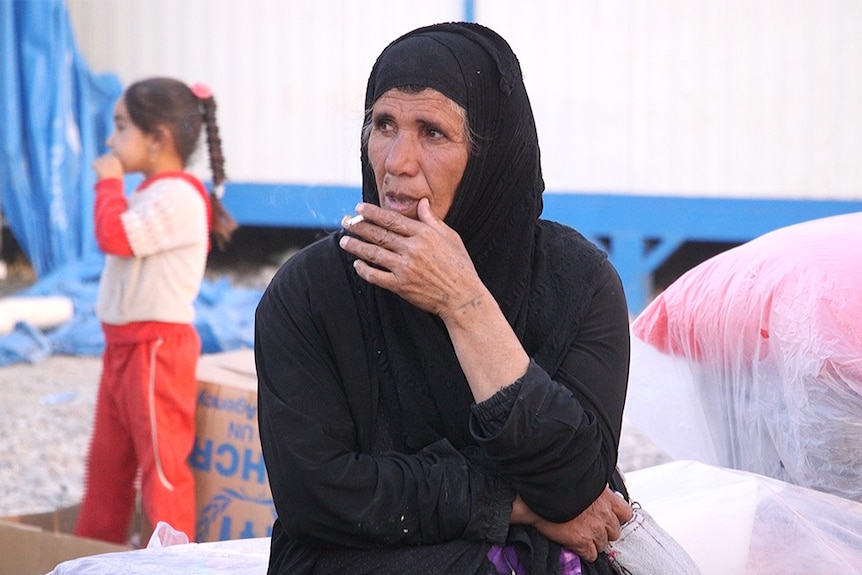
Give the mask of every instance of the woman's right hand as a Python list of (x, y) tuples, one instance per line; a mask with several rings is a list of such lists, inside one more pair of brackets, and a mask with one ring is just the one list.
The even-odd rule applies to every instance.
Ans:
[(633, 512), (630, 504), (621, 496), (606, 487), (603, 492), (588, 508), (575, 518), (565, 523), (553, 523), (540, 518), (531, 523), (547, 538), (574, 552), (587, 561), (595, 561), (599, 553), (605, 550), (610, 542), (619, 538), (622, 524), (631, 519)]
[(124, 171), (121, 163), (118, 157), (112, 153), (107, 153), (95, 159), (91, 165), (96, 174), (97, 180), (101, 180), (113, 178), (121, 179), (124, 175)]
[(470, 306), (471, 301), (486, 294), (487, 290), (476, 272), (469, 255), (459, 235), (451, 228), (433, 214), (427, 199), (419, 200), (418, 220), (369, 204), (357, 205), (357, 211), (366, 219), (350, 228), (356, 237), (343, 236), (341, 247), (358, 258), (355, 267), (357, 274), (368, 282), (393, 292), (420, 309), (441, 316), (453, 315), (457, 309)]
[(417, 210), (419, 221), (372, 204), (359, 204), (356, 211), (366, 219), (349, 227), (357, 238), (345, 235), (340, 239), (341, 247), (358, 258), (354, 264), (355, 271), (362, 279), (396, 294), (420, 309), (438, 315), (444, 322), (476, 403), (484, 401), (522, 376), (527, 370), (530, 360), (517, 336), (491, 293), (478, 275), (468, 252), (459, 234), (433, 213), (427, 198), (421, 198)]

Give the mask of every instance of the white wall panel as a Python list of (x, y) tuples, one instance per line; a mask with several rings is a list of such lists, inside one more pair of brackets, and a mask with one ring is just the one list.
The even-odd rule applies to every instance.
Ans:
[(477, 20), (493, 28), (506, 38), (519, 58), (536, 120), (542, 154), (543, 173), (548, 189), (595, 191), (626, 191), (631, 189), (631, 122), (630, 118), (632, 10), (629, 0), (578, 1), (494, 2), (478, 2), (476, 13)]
[(489, 0), (477, 4), (477, 19), (504, 34), (519, 54), (536, 112), (547, 185), (551, 189), (705, 196), (835, 198), (862, 198), (862, 2), (845, 0), (643, 0), (499, 2)]
[[(206, 81), (215, 93), (228, 175), (232, 180), (254, 182), (335, 183), (359, 183), (358, 145), (365, 84), (374, 59), (387, 43), (400, 34), (427, 23), (462, 18), (463, 2), (456, 0), (414, 3), (410, 2), (315, 0), (67, 0), (80, 48), (94, 70), (116, 72), (124, 84), (153, 75), (175, 76), (190, 83)], [(195, 171), (206, 170), (205, 157), (201, 156)]]
[[(704, 196), (835, 198), (862, 198), (862, 1), (841, 0), (475, 0), (475, 17), (507, 37), (520, 58), (537, 120), (548, 189)], [(358, 184), (358, 141), (365, 82), (374, 58), (390, 39), (416, 26), (463, 17), (464, 1), (352, 0), (67, 0), (81, 47), (93, 69), (117, 72), (124, 82), (155, 74), (175, 75), (190, 82), (201, 80), (211, 83), (218, 100), (229, 175), (243, 181)]]
[(862, 71), (862, 2), (767, 0), (758, 1), (692, 2), (670, 0), (637, 4), (633, 71), (632, 180), (639, 189), (691, 194), (802, 197), (862, 197), (862, 75), (851, 70)]

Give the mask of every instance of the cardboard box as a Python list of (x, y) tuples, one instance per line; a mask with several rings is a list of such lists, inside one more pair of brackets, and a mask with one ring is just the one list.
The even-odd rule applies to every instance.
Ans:
[(43, 575), (52, 571), (58, 564), (68, 560), (93, 555), (132, 550), (129, 546), (113, 544), (92, 539), (77, 537), (72, 535), (79, 505), (45, 513), (0, 518), (0, 575)]
[(195, 474), (197, 511), (196, 540), (200, 542), (271, 536), (273, 522), (276, 516), (260, 445), (257, 415), (257, 381), (253, 352), (250, 348), (235, 351), (203, 355), (198, 364), (197, 436), (190, 462)]

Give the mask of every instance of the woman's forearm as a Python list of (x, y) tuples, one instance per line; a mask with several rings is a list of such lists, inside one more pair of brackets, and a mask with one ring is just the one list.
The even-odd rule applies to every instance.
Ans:
[(460, 364), (477, 403), (484, 401), (525, 374), (529, 365), (530, 359), (490, 292), (482, 284), (474, 296), (464, 304), (442, 318), (447, 328)]

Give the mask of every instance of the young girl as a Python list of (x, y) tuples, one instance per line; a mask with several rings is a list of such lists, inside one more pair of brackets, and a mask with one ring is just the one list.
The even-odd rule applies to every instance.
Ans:
[[(107, 258), (100, 283), (96, 311), (103, 327), (106, 343), (93, 432), (87, 464), (84, 496), (75, 534), (115, 542), (125, 542), (136, 495), (135, 486), (139, 471), (144, 512), (151, 525), (164, 521), (194, 540), (195, 516), (194, 478), (186, 461), (193, 447), (195, 431), (196, 363), (202, 347), (193, 324), (194, 304), (204, 275), (211, 232), (219, 247), (226, 245), (236, 225), (217, 200), (225, 177), (213, 97), (206, 85), (189, 86), (171, 78), (153, 78), (133, 83), (115, 105), (115, 130), (107, 142), (111, 152), (93, 161), (96, 174), (95, 235)], [(184, 171), (195, 148), (205, 121), (215, 191), (209, 196), (200, 181)], [(140, 172), (146, 178), (128, 198), (124, 195), (123, 174)]]

